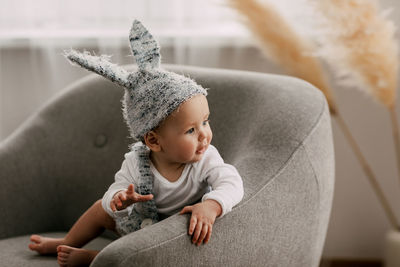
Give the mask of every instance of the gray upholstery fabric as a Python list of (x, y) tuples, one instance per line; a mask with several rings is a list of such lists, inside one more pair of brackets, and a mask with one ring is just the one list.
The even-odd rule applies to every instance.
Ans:
[[(334, 177), (334, 158), (329, 111), (324, 97), (316, 88), (301, 80), (283, 76), (237, 71), (177, 66), (165, 66), (170, 70), (188, 75), (209, 90), (210, 118), (214, 136), (213, 143), (227, 162), (236, 166), (244, 180), (245, 196), (241, 203), (230, 213), (216, 221), (210, 243), (199, 247), (192, 245), (187, 234), (189, 215), (174, 215), (156, 224), (118, 239), (106, 246), (93, 262), (92, 266), (312, 266), (318, 266), (326, 234), (332, 201)], [(59, 231), (67, 231), (78, 217), (96, 200), (101, 198), (122, 163), (123, 156), (132, 140), (128, 136), (128, 130), (122, 120), (120, 100), (124, 91), (102, 77), (90, 76), (70, 86), (26, 122), (11, 136), (0, 144), (0, 237), (0, 264), (7, 267), (14, 261), (19, 266), (41, 266), (40, 258), (48, 263), (49, 257), (37, 257), (31, 262), (33, 252), (26, 252), (29, 234)], [(12, 243), (14, 248), (25, 253), (18, 254), (1, 249)]]
[[(58, 266), (56, 259), (56, 255), (41, 256), (36, 253), (32, 253), (27, 247), (30, 235), (26, 235), (22, 236), (14, 237), (7, 239), (0, 240), (0, 256), (1, 254), (0, 265), (3, 266), (17, 266), (19, 267), (24, 266), (31, 267), (29, 266), (52, 267)], [(99, 237), (86, 245), (85, 248), (93, 250), (97, 250), (101, 249), (110, 243), (111, 241), (109, 238)], [(43, 233), (44, 236), (59, 238), (65, 236), (66, 232), (54, 232), (50, 233)]]

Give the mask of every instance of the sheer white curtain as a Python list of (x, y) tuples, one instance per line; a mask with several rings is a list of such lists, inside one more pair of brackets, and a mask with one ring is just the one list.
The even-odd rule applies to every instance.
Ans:
[(234, 36), (238, 34), (237, 24), (235, 25), (234, 13), (227, 5), (227, 1), (223, 0), (117, 0), (110, 1), (106, 0), (38, 0), (34, 1), (28, 0), (6, 0), (0, 11), (0, 32), (11, 37), (67, 37), (72, 36), (93, 37), (97, 38), (103, 36), (125, 36), (127, 25), (135, 18), (146, 21), (146, 25), (155, 29), (154, 34), (182, 34), (186, 35), (201, 32), (227, 34), (234, 28)]
[(139, 19), (147, 26), (160, 42), (162, 47), (162, 62), (166, 63), (229, 68), (242, 68), (246, 56), (241, 49), (251, 43), (248, 33), (238, 19), (237, 15), (227, 4), (227, 0), (75, 0), (0, 0), (0, 141), (4, 139), (45, 102), (65, 86), (78, 78), (89, 73), (70, 66), (62, 56), (62, 51), (69, 48), (84, 49), (100, 54), (112, 55), (112, 61), (119, 64), (128, 64), (133, 63), (128, 44), (128, 32), (133, 19)]
[[(130, 26), (134, 18), (141, 20), (159, 41), (162, 48), (162, 62), (166, 63), (275, 72), (280, 72), (264, 59), (235, 11), (228, 6), (229, 0), (50, 0), (0, 0), (0, 142), (14, 130), (32, 113), (67, 84), (89, 73), (77, 68), (72, 68), (61, 55), (63, 50), (71, 48), (92, 51), (98, 54), (112, 55), (112, 61), (119, 64), (128, 64), (133, 63), (127, 39)], [(301, 13), (299, 7), (305, 0), (281, 0), (273, 3), (286, 12), (287, 17), (296, 19), (297, 14)]]

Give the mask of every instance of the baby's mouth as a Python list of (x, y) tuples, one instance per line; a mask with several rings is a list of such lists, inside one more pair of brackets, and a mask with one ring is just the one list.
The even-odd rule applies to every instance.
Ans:
[(204, 146), (199, 149), (197, 149), (196, 154), (203, 154), (206, 150), (208, 146), (209, 145), (206, 145)]

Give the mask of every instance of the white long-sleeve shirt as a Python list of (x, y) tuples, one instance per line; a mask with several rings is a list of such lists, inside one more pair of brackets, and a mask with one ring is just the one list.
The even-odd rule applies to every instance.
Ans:
[[(234, 206), (240, 202), (243, 197), (243, 185), (242, 180), (236, 168), (231, 165), (225, 163), (215, 147), (210, 145), (200, 161), (190, 164), (186, 164), (182, 173), (178, 180), (174, 182), (169, 181), (159, 173), (152, 163), (151, 170), (154, 175), (154, 179), (153, 192), (155, 203), (159, 213), (167, 215), (171, 215), (181, 210), (184, 206), (193, 204), (199, 200), (213, 199), (221, 205), (222, 209), (221, 217), (230, 211)], [(114, 195), (121, 190), (126, 190), (131, 183), (137, 185), (139, 171), (133, 154), (129, 151), (125, 156), (121, 169), (115, 174), (115, 181), (109, 188), (102, 200), (102, 205), (105, 211), (113, 217), (118, 216), (125, 216), (131, 212), (133, 205), (124, 210), (114, 212), (111, 210), (110, 203)]]

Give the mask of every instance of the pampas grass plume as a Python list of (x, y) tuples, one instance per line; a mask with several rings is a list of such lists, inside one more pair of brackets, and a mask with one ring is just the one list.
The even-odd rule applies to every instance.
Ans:
[(322, 43), (321, 56), (326, 59), (343, 83), (359, 88), (390, 109), (394, 106), (396, 99), (397, 76), (398, 66), (398, 47), (394, 37), (395, 27), (391, 21), (386, 20), (384, 13), (380, 12), (378, 4), (375, 0), (313, 0), (316, 9), (326, 20), (322, 25), (324, 37), (321, 41)]
[(318, 60), (311, 55), (313, 49), (310, 43), (300, 37), (296, 33), (285, 20), (272, 6), (265, 4), (261, 4), (255, 0), (230, 0), (230, 5), (243, 15), (249, 28), (260, 42), (260, 46), (266, 56), (276, 63), (280, 65), (292, 75), (305, 80), (309, 82), (318, 88), (325, 94), (332, 114), (336, 112), (336, 108), (331, 91), (324, 77), (323, 70)]

